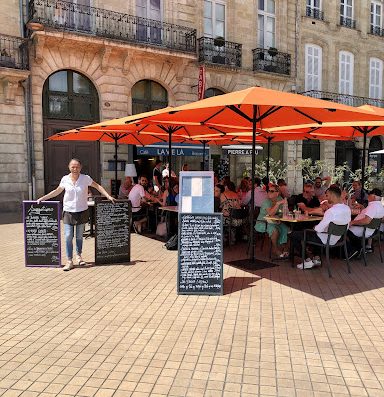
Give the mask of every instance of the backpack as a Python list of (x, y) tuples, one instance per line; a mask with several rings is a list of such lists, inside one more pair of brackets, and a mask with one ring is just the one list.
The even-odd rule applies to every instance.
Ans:
[(178, 248), (178, 235), (176, 234), (172, 236), (164, 245), (167, 250), (177, 250)]

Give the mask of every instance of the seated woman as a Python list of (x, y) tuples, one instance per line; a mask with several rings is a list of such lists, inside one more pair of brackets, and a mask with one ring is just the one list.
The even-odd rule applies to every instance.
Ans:
[(220, 212), (221, 208), (221, 194), (225, 192), (224, 186), (220, 184), (216, 184), (214, 188), (214, 212)]
[[(236, 188), (233, 182), (230, 181), (226, 184), (224, 192), (220, 196), (221, 205), (223, 216), (223, 225), (228, 227), (230, 220), (230, 213), (231, 209), (240, 209), (241, 207), (240, 201), (237, 193), (236, 192)], [(232, 226), (237, 227), (243, 224), (243, 219), (232, 219)], [(230, 237), (231, 243), (235, 243), (236, 238), (234, 229), (230, 229), (232, 234)]]
[(282, 205), (286, 203), (286, 199), (283, 199), (279, 194), (279, 186), (270, 183), (268, 193), (268, 198), (262, 203), (255, 227), (255, 231), (262, 233), (267, 232), (271, 239), (273, 249), (276, 255), (281, 258), (287, 258), (290, 254), (282, 250), (281, 246), (287, 243), (288, 227), (283, 223), (269, 223), (265, 224), (265, 216), (274, 216), (282, 209)]
[[(173, 184), (171, 191), (171, 193), (169, 189), (169, 178), (165, 177), (163, 181), (164, 181), (164, 191), (161, 198), (161, 205), (164, 206), (176, 206), (177, 204), (175, 199), (178, 194), (178, 188), (179, 186), (177, 182), (173, 179), (171, 180), (171, 184)], [(175, 186), (177, 191), (176, 193), (175, 188)]]

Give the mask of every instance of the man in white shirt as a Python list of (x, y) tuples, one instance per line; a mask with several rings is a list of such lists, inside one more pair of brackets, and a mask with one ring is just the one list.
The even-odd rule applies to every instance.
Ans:
[[(261, 187), (261, 179), (257, 177), (255, 177), (254, 184), (255, 182), (254, 195), (254, 207), (261, 207), (263, 201), (267, 199), (268, 195), (266, 191)], [(242, 201), (242, 205), (247, 205), (250, 203), (251, 199), (251, 190), (249, 190), (244, 197)]]
[[(350, 227), (348, 233), (349, 244), (348, 247), (350, 256), (348, 257), (352, 258), (359, 255), (362, 247), (361, 242), (361, 237), (363, 236), (363, 232), (364, 226), (370, 223), (372, 219), (380, 218), (380, 219), (384, 217), (384, 208), (381, 202), (381, 195), (382, 193), (380, 189), (375, 188), (368, 193), (368, 206), (362, 210), (360, 214), (356, 216), (354, 220), (350, 222)], [(371, 237), (375, 230), (367, 228), (365, 233), (365, 237), (367, 238)], [(371, 249), (370, 245), (366, 248), (368, 252), (370, 247)]]
[[(351, 211), (349, 207), (342, 202), (341, 195), (341, 191), (339, 187), (335, 185), (331, 185), (326, 192), (326, 197), (328, 201), (333, 206), (325, 211), (322, 221), (314, 227), (315, 233), (307, 233), (307, 241), (311, 241), (326, 244), (328, 237), (327, 233), (329, 225), (331, 222), (337, 225), (346, 225), (350, 223), (351, 219)], [(297, 251), (301, 253), (301, 243), (304, 238), (304, 231), (298, 231), (293, 233), (292, 234), (292, 242)], [(304, 265), (305, 270), (321, 264), (319, 257), (315, 256), (313, 260), (308, 257), (305, 262), (298, 265), (297, 267), (302, 269)], [(340, 237), (338, 236), (331, 235), (330, 240), (330, 245), (334, 245), (339, 241)]]
[(150, 200), (156, 202), (160, 202), (157, 198), (149, 194), (145, 189), (148, 184), (148, 179), (144, 176), (140, 176), (138, 180), (138, 184), (134, 185), (129, 193), (128, 198), (131, 202), (132, 206), (132, 212), (135, 216), (135, 220), (133, 223), (134, 229), (139, 233), (141, 233), (143, 225), (147, 222), (146, 212), (142, 205), (146, 200)]

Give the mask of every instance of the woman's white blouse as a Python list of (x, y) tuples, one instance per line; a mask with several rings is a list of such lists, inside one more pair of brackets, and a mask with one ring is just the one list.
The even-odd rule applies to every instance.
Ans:
[(63, 202), (63, 210), (69, 212), (80, 212), (88, 209), (88, 188), (93, 182), (92, 178), (88, 175), (80, 174), (78, 179), (74, 184), (70, 177), (70, 173), (62, 178), (59, 186), (65, 190)]

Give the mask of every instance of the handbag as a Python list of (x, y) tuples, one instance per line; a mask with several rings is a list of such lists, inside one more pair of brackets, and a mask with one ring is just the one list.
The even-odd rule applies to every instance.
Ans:
[(167, 227), (166, 222), (159, 222), (156, 229), (156, 235), (160, 236), (161, 237), (165, 237), (167, 234)]
[(178, 235), (176, 234), (172, 236), (164, 245), (167, 250), (177, 250), (178, 248)]

